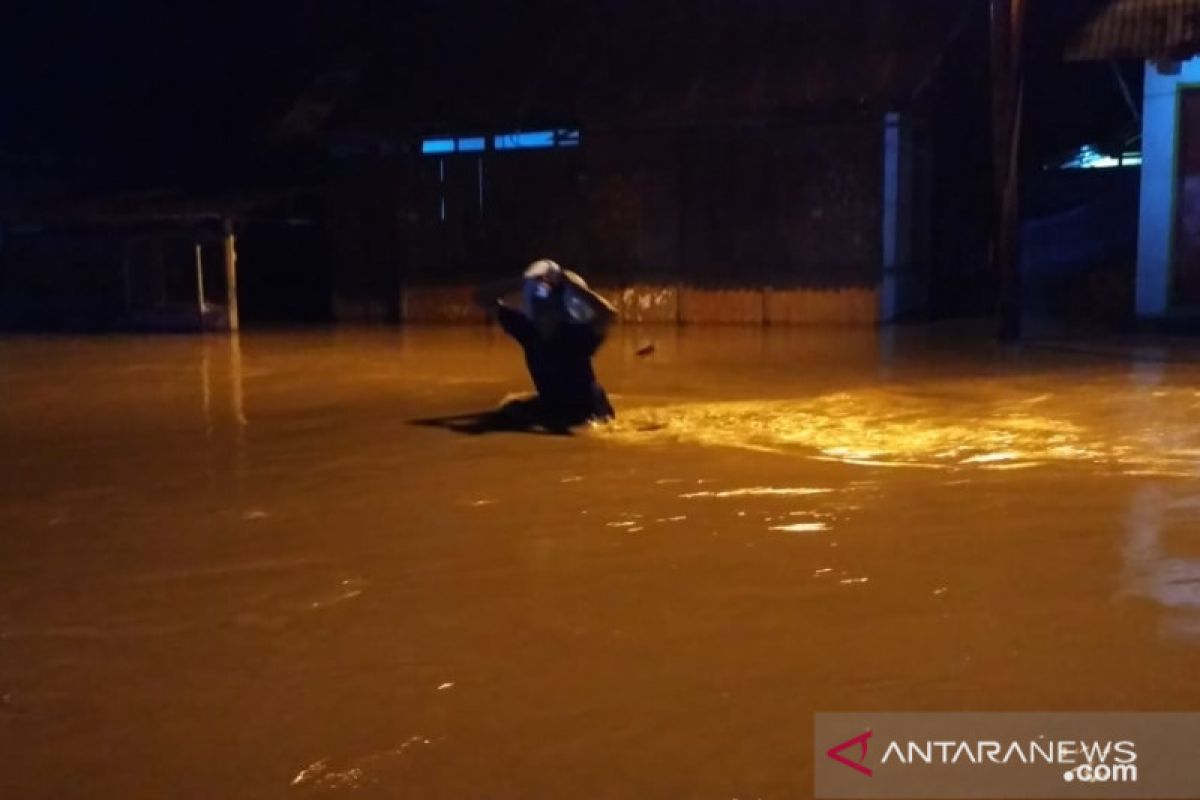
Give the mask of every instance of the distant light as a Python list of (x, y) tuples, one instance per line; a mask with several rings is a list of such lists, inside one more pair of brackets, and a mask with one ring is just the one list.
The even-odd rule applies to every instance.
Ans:
[(1080, 148), (1074, 156), (1061, 164), (1059, 168), (1064, 170), (1087, 169), (1103, 169), (1138, 166), (1142, 165), (1142, 153), (1134, 151), (1126, 152), (1117, 157), (1102, 153), (1095, 148), (1089, 145)]
[(1099, 156), (1088, 161), (1082, 165), (1082, 168), (1101, 169), (1105, 169), (1120, 166), (1120, 160), (1109, 156)]
[[(536, 149), (571, 148), (580, 147), (581, 135), (579, 129), (569, 128), (533, 131), (518, 131), (496, 134), (491, 137), (493, 148), (498, 151), (506, 151)], [(431, 138), (422, 139), (421, 152), (426, 155), (445, 155), (457, 153), (481, 153), (488, 150), (488, 137), (478, 135)]]
[(443, 154), (455, 152), (456, 143), (454, 139), (425, 139), (422, 143), (422, 153), (427, 154)]
[(555, 131), (517, 132), (501, 134), (494, 136), (494, 145), (497, 150), (535, 149), (551, 148), (555, 147)]

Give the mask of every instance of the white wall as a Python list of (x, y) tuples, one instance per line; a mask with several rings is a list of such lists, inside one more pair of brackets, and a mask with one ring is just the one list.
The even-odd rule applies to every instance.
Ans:
[(1164, 315), (1169, 308), (1174, 224), (1174, 203), (1176, 183), (1176, 156), (1178, 132), (1178, 93), (1183, 84), (1200, 84), (1200, 58), (1195, 58), (1182, 64), (1178, 75), (1162, 74), (1154, 63), (1146, 65), (1143, 119), (1143, 153), (1136, 297), (1136, 312), (1141, 317), (1158, 317)]

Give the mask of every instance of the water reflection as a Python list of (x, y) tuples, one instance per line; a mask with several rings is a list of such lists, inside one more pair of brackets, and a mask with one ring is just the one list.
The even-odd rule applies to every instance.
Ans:
[(1024, 390), (1018, 383), (967, 381), (874, 387), (823, 394), (805, 399), (688, 403), (627, 409), (602, 435), (627, 443), (680, 442), (797, 454), (854, 465), (939, 469), (1024, 470), (1050, 463), (1076, 463), (1122, 474), (1195, 475), (1200, 451), (1200, 395), (1195, 390), (1169, 386), (1116, 384), (1107, 386), (1063, 385), (1052, 392)]
[[(5, 745), (11, 761), (45, 768), (10, 773), (14, 796), (71, 796), (75, 774), (97, 774), (97, 795), (120, 797), (145, 784), (145, 757), (96, 773), (96, 742), (127, 716), (128, 752), (156, 755), (165, 729), (183, 754), (150, 778), (209, 770), (214, 797), (352, 792), (375, 796), (467, 795), (453, 781), (464, 762), (515, 787), (545, 774), (608, 774), (632, 728), (653, 733), (645, 774), (666, 762), (687, 764), (703, 731), (716, 751), (750, 731), (783, 731), (779, 739), (741, 748), (741, 769), (794, 787), (796, 764), (786, 725), (827, 699), (883, 707), (1168, 707), (1193, 703), (1197, 652), (1179, 641), (1200, 635), (1200, 485), (1193, 481), (1200, 452), (1199, 369), (1153, 366), (1132, 382), (1127, 362), (982, 375), (977, 363), (916, 374), (902, 361), (881, 384), (874, 354), (776, 338), (765, 356), (725, 331), (668, 336), (652, 358), (602, 364), (601, 374), (627, 397), (613, 429), (572, 439), (446, 436), (403, 420), (485, 406), (526, 380), (518, 355), (480, 332), (414, 330), (399, 337), (339, 334), (335, 346), (317, 336), (0, 343), (5, 372), (0, 417), (8, 478), (0, 490), (1, 638), (14, 656), (3, 661), (0, 717), (23, 714)], [(252, 710), (255, 720), (285, 720), (277, 746), (254, 753), (255, 770), (211, 708)], [(658, 788), (697, 795), (701, 781)], [(1187, 479), (1129, 478), (1128, 472), (1193, 476)], [(784, 455), (758, 456), (733, 449), (750, 445)], [(900, 467), (867, 471), (847, 462)], [(1130, 596), (1113, 604), (1116, 583)]]
[(211, 360), (208, 346), (202, 346), (200, 366), (201, 393), (205, 432), (206, 436), (211, 438), (214, 431), (212, 408), (212, 393)]
[(291, 786), (308, 786), (325, 791), (342, 789), (357, 790), (374, 785), (402, 770), (409, 748), (431, 746), (434, 740), (416, 734), (401, 742), (398, 746), (382, 751), (340, 759), (322, 758), (310, 764), (298, 772), (291, 781)]
[(240, 335), (234, 332), (228, 338), (229, 347), (231, 390), (230, 398), (233, 417), (240, 427), (247, 425), (243, 384), (244, 372)]
[(1186, 527), (1194, 530), (1200, 519), (1200, 494), (1174, 491), (1165, 485), (1152, 484), (1135, 489), (1126, 517), (1126, 536), (1122, 552), (1124, 561), (1123, 583), (1126, 593), (1151, 599), (1171, 612), (1163, 623), (1163, 632), (1174, 636), (1200, 637), (1200, 557), (1190, 558), (1171, 554), (1168, 533), (1176, 519), (1187, 523)]
[[(200, 342), (198, 364), (200, 386), (199, 392), (206, 435), (211, 436), (215, 429), (214, 386), (224, 385), (228, 387), (227, 403), (230, 417), (239, 429), (247, 425), (244, 383), (245, 372), (240, 338), (237, 333), (221, 339), (203, 338)], [(227, 358), (224, 370), (214, 364), (223, 349)]]
[(773, 531), (797, 533), (816, 533), (830, 531), (829, 525), (824, 522), (810, 522), (808, 523), (794, 523), (783, 525), (770, 526), (768, 530)]

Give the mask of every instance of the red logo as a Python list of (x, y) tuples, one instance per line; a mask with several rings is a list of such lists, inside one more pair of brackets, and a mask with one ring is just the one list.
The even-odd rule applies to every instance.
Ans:
[[(870, 730), (837, 745), (826, 751), (828, 756), (842, 765), (849, 767), (869, 777), (873, 775), (873, 771), (863, 764), (866, 760), (868, 751), (868, 742), (873, 734)], [(842, 752), (857, 746), (859, 749), (858, 758), (854, 761), (844, 756)]]

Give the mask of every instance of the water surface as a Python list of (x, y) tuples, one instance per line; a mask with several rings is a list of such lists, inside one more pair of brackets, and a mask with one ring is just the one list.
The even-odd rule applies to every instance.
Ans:
[(1187, 357), (1120, 348), (1086, 352), (999, 350), (952, 333), (695, 329), (629, 330), (606, 347), (598, 367), (621, 416), (613, 426), (570, 437), (506, 433), (471, 436), (412, 421), (488, 409), (527, 386), (519, 354), (493, 331), (460, 329), (144, 338), (0, 340), (0, 640), (0, 796), (25, 798), (300, 797), (316, 794), (428, 798), (807, 797), (813, 710), (1195, 710), (1200, 691), (1200, 368)]

